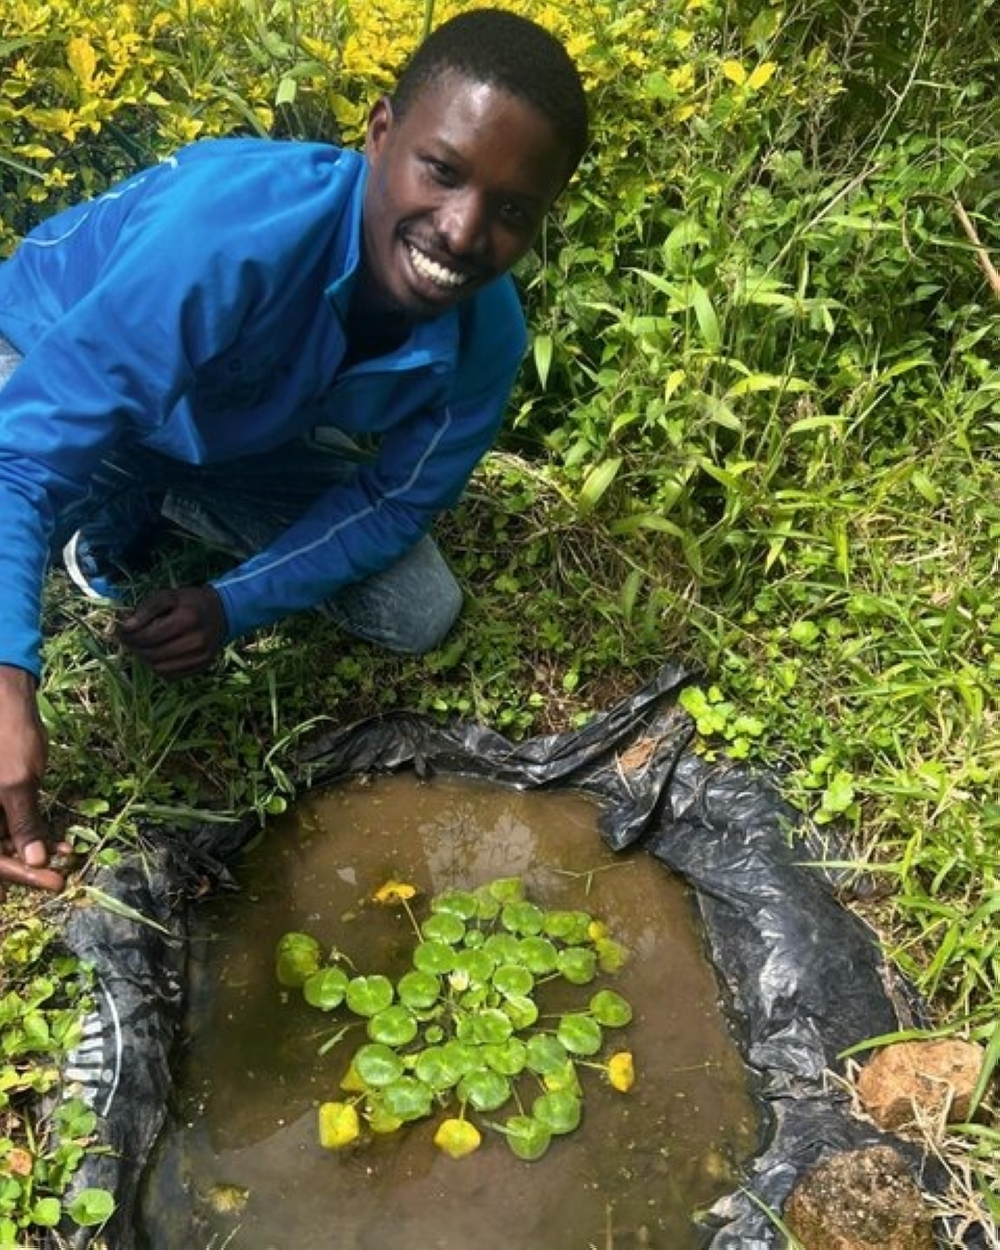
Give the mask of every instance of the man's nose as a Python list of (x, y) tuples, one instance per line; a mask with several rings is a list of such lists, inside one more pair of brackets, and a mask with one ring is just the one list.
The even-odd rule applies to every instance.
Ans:
[(454, 256), (482, 256), (488, 244), (489, 216), (487, 207), (480, 196), (467, 191), (449, 198), (448, 204), (439, 215), (439, 230), (448, 249)]

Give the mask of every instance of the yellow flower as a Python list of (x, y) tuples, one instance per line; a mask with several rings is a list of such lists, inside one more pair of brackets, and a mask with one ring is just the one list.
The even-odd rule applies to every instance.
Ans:
[(388, 880), (372, 895), (373, 901), (383, 905), (391, 905), (411, 899), (419, 892), (413, 885), (393, 880)]
[(630, 1052), (619, 1052), (610, 1057), (607, 1068), (608, 1079), (613, 1088), (620, 1092), (628, 1092), (634, 1083), (635, 1078), (633, 1057)]

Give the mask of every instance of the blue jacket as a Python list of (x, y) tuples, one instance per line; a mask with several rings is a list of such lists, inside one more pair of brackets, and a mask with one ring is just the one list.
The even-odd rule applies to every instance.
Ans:
[(109, 450), (131, 441), (183, 462), (202, 464), (267, 451), (319, 425), (377, 438), (378, 455), (351, 483), (326, 494), (272, 546), (217, 580), (232, 638), (308, 606), (396, 561), (428, 530), (437, 512), (455, 504), (475, 466), (494, 441), (526, 341), (523, 317), (511, 279), (503, 278), (436, 320), (419, 324), (396, 352), (343, 369), (345, 317), (359, 260), (362, 199), (367, 167), (361, 154), (321, 144), (245, 139), (200, 141), (95, 199), (57, 215), (34, 231), (0, 269), (0, 333), (26, 357), (0, 396), (0, 661), (37, 671), (41, 587), (54, 518), (64, 505), (83, 496), (92, 469)]

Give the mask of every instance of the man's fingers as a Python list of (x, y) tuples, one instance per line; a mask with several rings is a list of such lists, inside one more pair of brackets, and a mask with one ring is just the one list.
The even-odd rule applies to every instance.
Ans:
[(65, 877), (53, 868), (33, 867), (12, 856), (0, 855), (0, 882), (21, 885), (57, 893), (65, 887)]

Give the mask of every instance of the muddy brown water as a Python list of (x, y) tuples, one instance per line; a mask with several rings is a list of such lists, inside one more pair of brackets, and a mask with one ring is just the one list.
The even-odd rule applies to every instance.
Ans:
[[(245, 858), (239, 870), (242, 894), (213, 900), (202, 908), (193, 933), (189, 1008), (173, 1118), (161, 1138), (144, 1188), (143, 1234), (149, 1247), (375, 1250), (404, 1245), (410, 1250), (618, 1250), (639, 1245), (684, 1250), (702, 1243), (691, 1215), (737, 1185), (739, 1166), (757, 1147), (757, 1119), (745, 1071), (720, 1009), (718, 982), (705, 957), (689, 894), (655, 859), (642, 852), (615, 855), (604, 847), (596, 830), (597, 808), (579, 794), (517, 792), (455, 777), (421, 782), (407, 772), (372, 782), (355, 781), (300, 801)], [(402, 973), (412, 950), (412, 931), (402, 911), (372, 905), (371, 894), (388, 879), (412, 882), (426, 895), (481, 884), (501, 876), (523, 876), (531, 899), (549, 907), (581, 908), (602, 919), (631, 955), (623, 970), (600, 981), (626, 996), (636, 1013), (630, 1026), (612, 1036), (635, 1055), (636, 1083), (628, 1094), (615, 1093), (595, 1072), (584, 1071), (584, 1122), (577, 1132), (557, 1139), (541, 1161), (522, 1162), (489, 1130), (479, 1152), (456, 1162), (431, 1145), (436, 1117), (344, 1152), (330, 1153), (317, 1144), (316, 1106), (341, 1096), (338, 1083), (359, 1040), (356, 1033), (325, 1055), (317, 1053), (336, 1022), (280, 989), (274, 978), (274, 948), (282, 933), (300, 929), (347, 953), (360, 971)], [(581, 1008), (597, 986), (580, 989)]]

